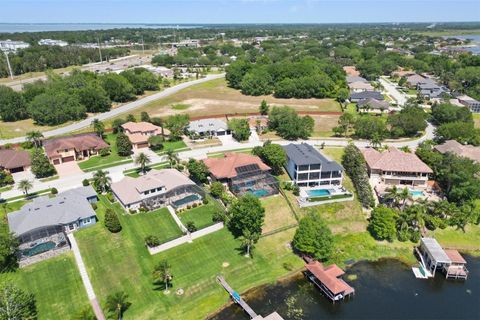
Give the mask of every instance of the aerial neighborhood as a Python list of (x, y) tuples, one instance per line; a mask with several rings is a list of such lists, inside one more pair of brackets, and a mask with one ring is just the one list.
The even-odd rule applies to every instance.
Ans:
[[(0, 230), (0, 319), (327, 319), (338, 308), (346, 318), (356, 318), (350, 308), (366, 300), (358, 295), (369, 295), (381, 305), (379, 313), (358, 314), (358, 318), (433, 318), (423, 310), (388, 314), (386, 305), (405, 302), (404, 311), (410, 308), (407, 296), (413, 292), (422, 306), (438, 295), (437, 302), (455, 299), (455, 294), (471, 304), (457, 318), (469, 319), (479, 315), (477, 290), (480, 266), (480, 58), (471, 41), (456, 36), (455, 30), (471, 25), (444, 24), (441, 30), (434, 25), (401, 24), (395, 25), (296, 25), (173, 27), (161, 26), (91, 30), (0, 33), (0, 203), (3, 217)], [(10, 313), (4, 306), (15, 300), (20, 306), (17, 314)], [(432, 316), (441, 319), (442, 310)]]

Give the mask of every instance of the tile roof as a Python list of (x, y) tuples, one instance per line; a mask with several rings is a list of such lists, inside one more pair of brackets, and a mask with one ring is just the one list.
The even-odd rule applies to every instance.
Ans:
[(23, 150), (5, 149), (0, 149), (0, 166), (7, 169), (11, 169), (21, 167), (25, 167), (30, 166), (31, 160), (29, 152)]
[(435, 150), (443, 154), (449, 152), (453, 153), (459, 156), (467, 158), (480, 163), (480, 147), (473, 146), (469, 145), (463, 145), (455, 140), (449, 140), (440, 145), (434, 146)]
[(346, 73), (348, 75), (355, 76), (359, 76), (360, 74), (360, 72), (356, 70), (356, 67), (354, 66), (344, 66), (343, 69)]
[(307, 143), (295, 144), (291, 143), (283, 147), (287, 154), (288, 158), (292, 161), (297, 165), (321, 164), (321, 171), (343, 171), (343, 167), (335, 161), (327, 158), (322, 154), (315, 148)]
[(141, 193), (152, 189), (164, 187), (168, 191), (183, 185), (195, 185), (195, 183), (179, 171), (174, 169), (168, 169), (156, 170), (152, 169), (146, 174), (137, 178), (134, 178), (126, 176), (122, 180), (111, 185), (111, 189), (124, 205), (138, 202), (142, 200)]
[(444, 249), (445, 253), (452, 262), (453, 263), (461, 264), (465, 264), (467, 263), (466, 261), (457, 250), (449, 249), (451, 250)]
[(356, 89), (374, 90), (374, 88), (370, 83), (366, 82), (359, 81), (355, 81), (348, 84), (348, 87), (353, 90)]
[(36, 198), (31, 202), (26, 204), (18, 211), (10, 213), (7, 216), (10, 230), (19, 236), (35, 229), (55, 225), (64, 225), (83, 219), (97, 215), (87, 199), (97, 195), (91, 186), (87, 186), (70, 190), (59, 194), (52, 198), (45, 196)]
[(387, 151), (380, 152), (372, 148), (369, 148), (362, 150), (363, 155), (370, 169), (386, 171), (411, 172), (433, 173), (432, 169), (429, 167), (414, 154), (401, 151), (391, 146)]
[[(145, 133), (154, 131), (157, 135), (161, 133), (161, 127), (160, 127), (148, 122), (127, 122), (121, 126), (124, 130), (128, 131), (131, 133)], [(166, 130), (165, 128), (164, 131)]]
[(235, 169), (241, 167), (253, 164), (258, 166), (262, 171), (266, 171), (271, 169), (270, 167), (263, 163), (259, 157), (252, 155), (241, 153), (226, 153), (223, 158), (210, 158), (203, 160), (210, 172), (216, 179), (220, 179), (231, 178), (236, 177), (238, 173)]
[(50, 139), (43, 142), (46, 154), (51, 158), (61, 155), (57, 152), (67, 149), (74, 149), (78, 152), (91, 149), (98, 150), (110, 147), (104, 140), (99, 137), (94, 133), (83, 133), (85, 134), (80, 134), (69, 136)]
[(337, 265), (332, 265), (328, 267), (324, 267), (320, 262), (316, 261), (312, 261), (304, 266), (335, 295), (343, 292), (352, 290), (352, 288), (346, 283), (340, 279), (337, 278), (345, 273), (341, 270)]

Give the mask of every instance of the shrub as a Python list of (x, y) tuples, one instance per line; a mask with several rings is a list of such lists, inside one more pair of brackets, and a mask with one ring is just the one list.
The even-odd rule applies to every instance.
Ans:
[(191, 205), (189, 203), (187, 206), (187, 209), (191, 209)]
[(224, 187), (222, 183), (217, 181), (215, 182), (213, 182), (210, 187), (210, 192), (212, 195), (213, 196), (217, 198), (221, 197), (224, 192)]
[(84, 179), (82, 182), (83, 187), (84, 186), (86, 186), (90, 185), (90, 183), (88, 179)]
[(110, 149), (108, 148), (104, 148), (102, 149), (101, 149), (99, 153), (101, 157), (104, 157), (109, 155), (110, 153)]
[(91, 206), (93, 210), (97, 210), (98, 207), (96, 203), (91, 203)]
[(107, 192), (105, 196), (106, 196), (107, 200), (111, 202), (112, 203), (114, 202), (114, 198), (112, 193), (111, 192)]
[(54, 195), (58, 194), (58, 190), (57, 189), (53, 187), (52, 189), (51, 187), (51, 194)]
[(33, 148), (34, 144), (33, 146), (33, 142), (29, 141), (25, 141), (20, 144), (20, 145), (22, 149), (29, 149)]
[(145, 237), (145, 243), (150, 247), (155, 247), (160, 245), (161, 243), (160, 239), (157, 236), (153, 235), (149, 235)]
[(186, 223), (186, 227), (189, 232), (193, 232), (197, 231), (197, 227), (196, 227), (194, 222), (193, 221), (189, 221)]
[(300, 190), (299, 186), (295, 184), (295, 185), (292, 186), (292, 191), (295, 196), (299, 196), (300, 194)]
[(105, 226), (110, 232), (115, 233), (122, 231), (122, 227), (115, 211), (110, 208), (108, 208), (105, 213)]
[(192, 204), (192, 208), (196, 208), (198, 205), (196, 202)]
[(202, 199), (204, 200), (202, 201), (204, 205), (208, 204), (209, 202), (209, 201), (206, 197)]
[(226, 217), (223, 211), (218, 210), (214, 212), (212, 216), (212, 221), (217, 222), (224, 222), (226, 218)]

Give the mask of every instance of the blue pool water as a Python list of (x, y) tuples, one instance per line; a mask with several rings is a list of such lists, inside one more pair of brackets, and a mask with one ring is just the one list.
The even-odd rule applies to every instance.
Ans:
[(172, 203), (174, 207), (179, 207), (189, 203), (195, 201), (199, 200), (200, 198), (198, 195), (194, 194), (181, 199), (177, 200)]
[(306, 193), (307, 193), (309, 197), (316, 197), (323, 196), (327, 196), (331, 194), (329, 190), (325, 189), (314, 189), (312, 190), (307, 190)]
[(266, 190), (262, 189), (257, 189), (259, 190), (250, 190), (249, 192), (253, 194), (254, 195), (259, 198), (262, 197), (263, 197), (269, 194), (270, 193)]
[(423, 191), (415, 190), (409, 190), (410, 194), (413, 196), (424, 196), (424, 195)]
[(32, 248), (25, 250), (23, 250), (22, 254), (29, 257), (48, 251), (56, 247), (56, 246), (55, 242), (49, 241), (50, 242), (46, 242), (39, 244)]

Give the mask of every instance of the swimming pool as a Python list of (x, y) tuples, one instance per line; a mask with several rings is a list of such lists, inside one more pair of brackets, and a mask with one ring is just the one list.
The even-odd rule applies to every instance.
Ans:
[(194, 194), (187, 196), (181, 199), (177, 200), (172, 203), (174, 207), (180, 207), (191, 202), (193, 202), (201, 199), (200, 198), (198, 195)]
[(51, 241), (46, 242), (42, 243), (41, 243), (29, 249), (23, 250), (22, 253), (25, 256), (31, 257), (32, 256), (48, 251), (56, 247), (56, 243)]
[(327, 189), (313, 189), (311, 190), (306, 190), (307, 195), (310, 197), (317, 197), (324, 196), (328, 196), (332, 193)]
[(417, 190), (413, 190), (409, 189), (410, 194), (415, 197), (420, 196), (424, 196), (424, 195), (423, 191)]
[(268, 195), (270, 193), (266, 190), (262, 189), (259, 189), (255, 190), (251, 189), (248, 191), (257, 197), (260, 198)]

